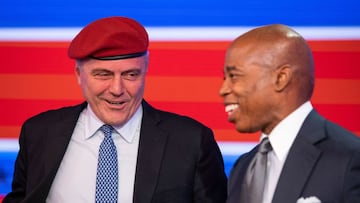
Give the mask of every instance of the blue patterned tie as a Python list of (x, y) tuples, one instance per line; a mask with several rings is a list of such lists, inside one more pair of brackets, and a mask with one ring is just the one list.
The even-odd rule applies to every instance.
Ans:
[(95, 199), (96, 203), (113, 203), (117, 202), (118, 192), (118, 171), (117, 152), (116, 147), (111, 136), (113, 128), (109, 125), (103, 125), (100, 129), (104, 134), (104, 139), (100, 145), (99, 152), (98, 164), (96, 182), (96, 192)]

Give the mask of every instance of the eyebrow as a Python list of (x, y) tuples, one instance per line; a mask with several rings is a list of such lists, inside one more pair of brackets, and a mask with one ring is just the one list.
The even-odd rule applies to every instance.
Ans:
[(130, 69), (122, 71), (121, 74), (125, 74), (133, 72), (137, 72), (141, 74), (142, 73), (143, 73), (142, 69), (134, 68), (135, 69)]
[[(95, 68), (91, 71), (93, 72), (97, 72), (101, 71), (108, 72), (113, 72), (113, 70), (110, 70), (106, 68), (98, 67), (99, 68)], [(135, 68), (130, 68), (122, 71), (123, 74), (123, 72), (127, 72), (138, 71), (143, 72), (142, 69), (143, 68), (133, 67)]]
[(113, 72), (105, 68), (95, 68), (91, 70), (92, 73), (97, 72)]
[(227, 73), (231, 73), (230, 72), (243, 75), (246, 74), (246, 70), (245, 72), (240, 66), (240, 68), (236, 66), (226, 66), (224, 70), (224, 75), (227, 71)]
[(225, 66), (226, 70), (233, 70), (237, 68), (234, 66), (226, 66), (226, 68)]
[(236, 66), (227, 66), (225, 67), (226, 71), (230, 71), (237, 70)]

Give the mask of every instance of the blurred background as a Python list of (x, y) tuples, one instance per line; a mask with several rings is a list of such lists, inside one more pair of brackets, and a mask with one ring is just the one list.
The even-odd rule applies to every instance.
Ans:
[(134, 0), (130, 1), (110, 0), (97, 1), (93, 0), (2, 0), (0, 4), (0, 171), (0, 200), (10, 190), (14, 163), (18, 149), (17, 141), (22, 123), (29, 117), (46, 110), (77, 104), (83, 100), (74, 75), (74, 63), (67, 56), (67, 48), (70, 41), (83, 26), (98, 18), (117, 15), (135, 18), (147, 28), (150, 36), (150, 64), (145, 95), (145, 99), (153, 106), (193, 117), (212, 128), (223, 155), (227, 174), (238, 156), (252, 148), (259, 138), (259, 133), (251, 134), (240, 134), (235, 131), (233, 124), (228, 123), (221, 99), (218, 95), (218, 90), (222, 81), (223, 62), (225, 50), (232, 39), (254, 27), (266, 24), (280, 23), (290, 25), (307, 39), (313, 51), (316, 68), (316, 84), (312, 103), (319, 112), (329, 119), (341, 125), (360, 136), (360, 1), (356, 0), (339, 1), (335, 0), (291, 0), (260, 1), (226, 0), (221, 1), (209, 0), (174, 0), (170, 1), (152, 0)]

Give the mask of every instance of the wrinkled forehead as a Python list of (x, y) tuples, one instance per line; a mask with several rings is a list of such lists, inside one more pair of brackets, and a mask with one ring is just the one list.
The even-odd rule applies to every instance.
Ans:
[(108, 69), (106, 68), (113, 69), (121, 69), (134, 68), (147, 69), (148, 61), (148, 55), (144, 55), (144, 56), (137, 57), (125, 59), (111, 60), (101, 60), (89, 58), (82, 60), (77, 60), (77, 67), (82, 68), (80, 67), (87, 68), (103, 68)]

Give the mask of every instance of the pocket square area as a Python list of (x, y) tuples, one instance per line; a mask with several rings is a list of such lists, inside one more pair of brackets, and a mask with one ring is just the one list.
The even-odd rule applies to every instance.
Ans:
[(321, 202), (317, 197), (313, 196), (312, 197), (308, 197), (306, 198), (302, 197), (298, 199), (296, 203), (321, 203)]

